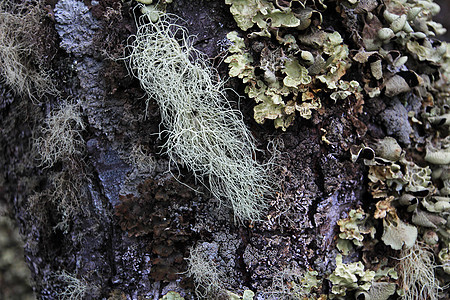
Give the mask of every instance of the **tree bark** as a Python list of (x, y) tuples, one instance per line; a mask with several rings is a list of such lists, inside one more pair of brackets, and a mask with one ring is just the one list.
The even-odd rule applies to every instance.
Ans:
[[(146, 107), (146, 96), (137, 79), (132, 77), (126, 66), (127, 38), (136, 32), (134, 2), (107, 0), (78, 2), (80, 10), (74, 9), (74, 1), (44, 1), (41, 7), (45, 13), (39, 26), (45, 36), (36, 37), (39, 52), (32, 55), (41, 57), (56, 83), (59, 94), (49, 94), (37, 101), (13, 93), (7, 84), (0, 84), (0, 201), (5, 204), (23, 236), (26, 262), (31, 271), (34, 292), (38, 299), (56, 299), (70, 293), (84, 299), (158, 299), (170, 291), (176, 291), (186, 299), (196, 299), (193, 280), (185, 275), (190, 248), (201, 244), (225, 276), (224, 288), (240, 295), (246, 289), (261, 292), (271, 289), (274, 275), (286, 268), (313, 269), (322, 277), (335, 269), (337, 223), (350, 209), (362, 206), (373, 210), (374, 204), (367, 188), (367, 168), (361, 161), (351, 163), (349, 150), (351, 146), (385, 137), (389, 129), (379, 122), (379, 115), (389, 109), (381, 98), (366, 102), (362, 113), (355, 112), (356, 100), (347, 99), (336, 105), (331, 99), (322, 99), (323, 107), (309, 120), (299, 118), (285, 131), (275, 130), (272, 123), (258, 124), (253, 119), (253, 100), (239, 99), (231, 92), (230, 99), (238, 102), (246, 123), (258, 141), (258, 148), (264, 150), (254, 158), (262, 162), (270, 159), (271, 153), (265, 150), (272, 139), (278, 142), (280, 154), (273, 181), (278, 181), (281, 188), (271, 201), (265, 222), (235, 224), (229, 204), (213, 198), (207, 189), (195, 180), (190, 170), (171, 164), (163, 148), (165, 138), (157, 105), (151, 98)], [(238, 29), (225, 1), (189, 0), (175, 0), (167, 6), (167, 11), (180, 16), (189, 32), (196, 37), (195, 47), (207, 55), (223, 79), (241, 95), (245, 95), (244, 86), (236, 79), (228, 79), (228, 67), (223, 61), (227, 33)], [(58, 111), (62, 102), (77, 103), (85, 126), (81, 133), (83, 143), (78, 153), (57, 162), (49, 167), (42, 164), (34, 146), (51, 111)], [(329, 26), (343, 29), (348, 37), (352, 30), (349, 19), (331, 20)], [(370, 250), (370, 255), (381, 257), (397, 256), (395, 251), (386, 246)], [(332, 285), (325, 279), (316, 294), (328, 294)], [(68, 196), (72, 202), (60, 202)]]

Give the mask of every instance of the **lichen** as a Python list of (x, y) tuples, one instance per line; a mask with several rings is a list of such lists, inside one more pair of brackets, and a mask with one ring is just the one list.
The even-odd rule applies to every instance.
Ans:
[(255, 295), (255, 294), (253, 291), (249, 290), (245, 290), (242, 295), (242, 296), (236, 294), (231, 292), (227, 291), (227, 295), (229, 298), (229, 300), (253, 300)]
[(267, 205), (266, 199), (272, 193), (273, 187), (269, 179), (271, 175), (269, 171), (270, 164), (260, 164), (253, 159), (253, 155), (258, 152), (254, 139), (243, 121), (240, 112), (232, 107), (226, 96), (223, 82), (215, 80), (215, 69), (208, 64), (205, 56), (193, 47), (193, 42), (185, 28), (177, 24), (174, 17), (159, 11), (153, 11), (159, 17), (153, 20), (147, 11), (138, 21), (138, 31), (130, 48), (129, 62), (131, 68), (149, 97), (155, 99), (160, 109), (161, 117), (167, 136), (165, 148), (171, 162), (179, 162), (192, 170), (197, 180), (205, 184), (217, 199), (226, 200), (233, 209), (236, 221), (251, 221), (260, 220)]
[(317, 271), (309, 270), (303, 271), (298, 268), (291, 268), (287, 267), (273, 275), (272, 286), (267, 290), (261, 293), (264, 298), (269, 300), (282, 299), (312, 299), (310, 300), (320, 299), (320, 286), (322, 285), (322, 281), (319, 277)]
[[(21, 2), (1, 1), (0, 4), (0, 82), (5, 83), (13, 90), (15, 94), (24, 97), (26, 96), (35, 102), (39, 102), (44, 95), (56, 95), (58, 92), (50, 75), (47, 71), (48, 66), (44, 65), (42, 56), (44, 56), (40, 48), (45, 42), (46, 54), (52, 51), (50, 45), (46, 44), (48, 36), (43, 36), (44, 21), (43, 4), (39, 2), (29, 6)], [(0, 105), (4, 104), (2, 98)]]
[(336, 267), (332, 274), (328, 277), (332, 284), (332, 293), (331, 297), (336, 296), (346, 296), (348, 291), (359, 290), (368, 291), (372, 285), (372, 281), (375, 277), (375, 272), (370, 270), (366, 270), (361, 261), (353, 263), (343, 264), (342, 257), (339, 253), (336, 257)]
[(164, 295), (160, 300), (184, 300), (184, 299), (178, 292), (172, 291), (170, 291)]
[(348, 255), (353, 245), (359, 247), (363, 246), (362, 242), (364, 239), (364, 234), (371, 234), (372, 238), (374, 237), (375, 230), (373, 227), (365, 225), (367, 220), (369, 216), (360, 208), (356, 210), (352, 209), (349, 213), (347, 218), (341, 219), (337, 222), (340, 228), (340, 232), (338, 236), (337, 247), (344, 255)]
[[(320, 11), (327, 7), (320, 1), (316, 1), (312, 4), (297, 2), (300, 8), (292, 9), (289, 3), (266, 1), (230, 1), (225, 2), (231, 5), (230, 10), (241, 29), (250, 32), (246, 41), (235, 32), (231, 32), (228, 37), (232, 44), (229, 50), (230, 54), (225, 61), (230, 65), (230, 76), (241, 78), (246, 85), (245, 90), (249, 97), (254, 99), (257, 104), (254, 109), (254, 118), (259, 123), (264, 123), (266, 119), (274, 120), (275, 127), (284, 130), (292, 124), (295, 118), (296, 112), (306, 119), (311, 119), (313, 111), (322, 108), (321, 97), (332, 94), (335, 100), (347, 98), (351, 94), (355, 94), (359, 98), (361, 90), (356, 87), (356, 82), (346, 82), (341, 80), (350, 66), (349, 51), (340, 34), (336, 31), (331, 33), (319, 28), (322, 18)], [(277, 43), (270, 42), (270, 38), (275, 38)], [(285, 28), (287, 33), (282, 33), (281, 29)], [(335, 85), (340, 80), (340, 86)]]
[(412, 247), (416, 241), (417, 237), (417, 228), (404, 222), (398, 218), (394, 220), (383, 220), (383, 234), (381, 238), (384, 243), (390, 247), (395, 250), (401, 250), (403, 247), (408, 248)]
[(420, 243), (416, 243), (414, 246), (407, 249), (402, 250), (398, 267), (400, 275), (400, 285), (404, 292), (403, 298), (408, 300), (419, 299), (439, 299), (439, 292), (441, 289), (438, 281), (435, 276), (434, 267), (434, 262), (433, 253), (431, 252), (429, 247)]
[(188, 266), (187, 276), (192, 277), (195, 283), (195, 292), (198, 298), (207, 299), (214, 297), (218, 299), (222, 297), (226, 297), (226, 291), (223, 283), (225, 275), (217, 266), (212, 257), (208, 256), (206, 248), (201, 243), (195, 247), (191, 248), (189, 257), (187, 258)]
[(58, 109), (51, 112), (45, 120), (45, 126), (42, 126), (40, 130), (42, 135), (35, 140), (34, 146), (41, 162), (41, 166), (49, 167), (53, 166), (56, 162), (66, 162), (75, 159), (82, 154), (85, 148), (85, 144), (83, 139), (81, 133), (85, 128), (85, 124), (81, 116), (80, 105), (74, 102), (63, 102)]

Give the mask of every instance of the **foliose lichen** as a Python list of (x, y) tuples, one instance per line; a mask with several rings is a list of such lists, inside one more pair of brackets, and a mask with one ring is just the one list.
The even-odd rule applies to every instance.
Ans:
[(348, 291), (357, 290), (362, 290), (367, 291), (370, 289), (372, 280), (375, 278), (375, 272), (370, 270), (365, 270), (364, 266), (362, 262), (358, 262), (346, 264), (343, 263), (342, 257), (340, 254), (336, 256), (336, 268), (333, 272), (329, 277), (329, 279), (333, 285), (332, 290), (332, 294), (338, 296), (345, 296)]
[(371, 234), (372, 240), (374, 237), (375, 229), (371, 226), (365, 224), (368, 219), (368, 215), (360, 208), (356, 210), (352, 209), (349, 213), (347, 218), (341, 219), (337, 222), (340, 228), (340, 232), (338, 236), (337, 247), (344, 255), (348, 255), (351, 249), (353, 249), (353, 245), (359, 247), (363, 246), (362, 242), (364, 239), (364, 234)]
[(337, 298), (341, 300), (343, 296), (348, 296), (348, 292), (353, 291), (357, 298), (386, 300), (396, 292), (396, 284), (390, 281), (398, 279), (398, 273), (392, 268), (379, 266), (379, 267), (376, 271), (370, 270), (366, 270), (362, 262), (360, 261), (352, 263), (343, 263), (343, 258), (339, 253), (336, 257), (336, 267), (332, 274), (328, 278), (333, 285), (332, 288), (332, 293), (329, 298), (333, 299)]
[(296, 111), (302, 118), (310, 119), (313, 111), (322, 107), (321, 98), (326, 95), (332, 95), (333, 100), (344, 99), (353, 93), (357, 95), (362, 91), (356, 81), (349, 82), (341, 79), (351, 64), (349, 58), (349, 49), (338, 31), (329, 32), (319, 28), (323, 18), (321, 12), (327, 8), (322, 1), (315, 1), (311, 4), (301, 1), (286, 2), (278, 1), (239, 1), (227, 0), (226, 4), (231, 4), (230, 10), (240, 28), (244, 31), (248, 31), (247, 39), (242, 38), (237, 32), (228, 33), (228, 39), (233, 43), (229, 50), (230, 54), (225, 61), (230, 65), (230, 76), (241, 78), (246, 85), (246, 93), (258, 103), (254, 109), (254, 118), (259, 123), (264, 123), (266, 119), (274, 120), (275, 127), (285, 130), (294, 122)]

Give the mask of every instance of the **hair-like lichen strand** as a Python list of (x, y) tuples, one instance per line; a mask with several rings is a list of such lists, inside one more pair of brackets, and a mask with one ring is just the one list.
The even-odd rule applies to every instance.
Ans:
[(147, 11), (138, 21), (138, 30), (130, 49), (129, 61), (133, 73), (140, 81), (142, 87), (151, 99), (155, 99), (159, 107), (167, 139), (164, 146), (171, 161), (180, 162), (194, 172), (200, 183), (208, 182), (210, 191), (216, 198), (230, 200), (237, 220), (257, 220), (261, 219), (263, 209), (267, 206), (265, 200), (271, 189), (266, 165), (259, 164), (253, 158), (257, 150), (254, 139), (243, 121), (241, 113), (230, 105), (222, 82), (217, 80), (216, 71), (208, 64), (206, 56), (194, 48), (192, 39), (185, 28), (175, 23), (180, 20), (175, 16), (159, 12), (151, 11), (151, 17)]

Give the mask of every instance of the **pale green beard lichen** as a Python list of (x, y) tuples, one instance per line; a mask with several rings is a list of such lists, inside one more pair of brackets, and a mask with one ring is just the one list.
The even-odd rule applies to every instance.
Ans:
[(403, 299), (407, 300), (418, 299), (428, 299), (433, 300), (439, 298), (439, 292), (441, 289), (438, 281), (434, 273), (434, 261), (433, 254), (430, 248), (420, 243), (416, 243), (412, 248), (402, 250), (399, 266), (401, 281), (401, 286), (405, 292)]
[(130, 47), (131, 53), (129, 57), (131, 68), (150, 98), (155, 100), (159, 106), (163, 124), (167, 132), (166, 151), (171, 161), (180, 162), (194, 172), (198, 181), (209, 183), (209, 189), (216, 198), (230, 200), (237, 220), (261, 220), (262, 211), (267, 205), (265, 199), (270, 191), (267, 168), (259, 164), (252, 158), (257, 150), (252, 136), (243, 121), (240, 112), (231, 107), (224, 90), (223, 83), (213, 78), (217, 78), (215, 70), (207, 64), (205, 56), (192, 47), (193, 42), (185, 28), (175, 24), (176, 17), (147, 9), (138, 22), (138, 30), (133, 43)]
[(191, 248), (189, 257), (187, 259), (188, 268), (187, 272), (187, 276), (193, 278), (195, 285), (195, 290), (196, 296), (200, 299), (211, 299), (211, 297), (216, 297), (216, 299), (225, 298), (225, 290), (223, 281), (225, 276), (218, 268), (214, 261), (209, 257), (205, 250), (204, 246), (200, 244), (195, 247)]
[(29, 38), (29, 31), (40, 26), (42, 6), (39, 3), (29, 10), (19, 4), (12, 4), (11, 1), (0, 1), (0, 83), (6, 83), (18, 96), (27, 96), (31, 99), (36, 102), (46, 94), (57, 94), (57, 90), (49, 75), (44, 70), (43, 66), (35, 65), (31, 59), (33, 51), (36, 51), (36, 41)]
[(81, 133), (85, 128), (85, 125), (82, 118), (79, 104), (66, 101), (60, 105), (59, 110), (52, 111), (45, 121), (46, 126), (41, 127), (42, 136), (36, 139), (34, 147), (35, 147), (40, 156), (41, 165), (48, 167), (53, 166), (56, 162), (74, 160), (74, 157), (81, 155), (84, 149), (84, 142)]

